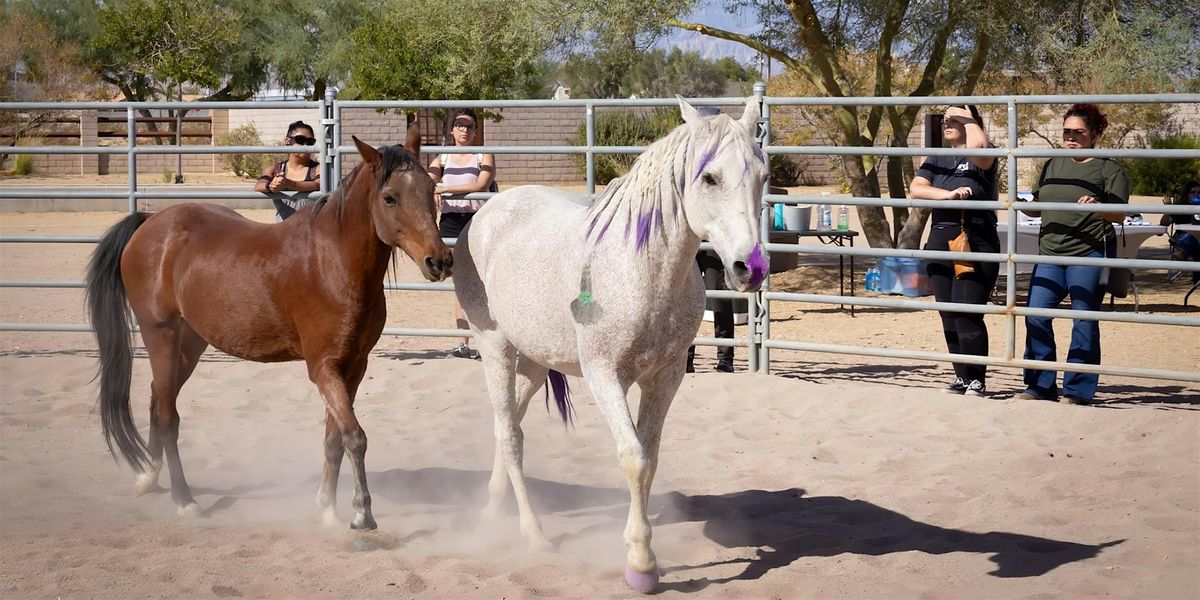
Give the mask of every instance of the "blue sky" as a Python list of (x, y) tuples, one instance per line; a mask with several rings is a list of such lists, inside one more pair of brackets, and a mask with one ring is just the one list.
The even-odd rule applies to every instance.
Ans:
[[(674, 29), (658, 45), (665, 47), (678, 47), (685, 50), (696, 51), (707, 58), (714, 59), (730, 55), (741, 63), (753, 66), (757, 53), (744, 45), (699, 34), (695, 32)], [(689, 16), (681, 20), (696, 22), (739, 33), (753, 33), (759, 30), (752, 14), (731, 15), (724, 10), (723, 3), (718, 0), (710, 0), (703, 3)], [(771, 68), (778, 73), (778, 62)]]

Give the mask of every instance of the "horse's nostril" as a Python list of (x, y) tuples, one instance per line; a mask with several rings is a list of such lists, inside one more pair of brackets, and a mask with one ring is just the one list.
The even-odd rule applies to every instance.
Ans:
[(749, 270), (745, 262), (741, 261), (736, 261), (733, 265), (734, 272), (740, 275), (748, 272)]

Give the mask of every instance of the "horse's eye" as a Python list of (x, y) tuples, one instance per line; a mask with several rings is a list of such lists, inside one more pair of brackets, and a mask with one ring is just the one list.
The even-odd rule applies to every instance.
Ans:
[(389, 194), (390, 195), (385, 195), (383, 199), (385, 204), (388, 206), (394, 206), (396, 203), (396, 198)]
[(715, 186), (717, 183), (716, 178), (710, 173), (705, 172), (702, 176), (702, 179), (704, 183), (711, 186)]

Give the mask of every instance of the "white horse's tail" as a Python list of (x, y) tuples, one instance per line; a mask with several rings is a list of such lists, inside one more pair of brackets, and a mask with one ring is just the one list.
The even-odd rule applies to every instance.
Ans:
[(574, 409), (570, 401), (570, 392), (568, 382), (565, 375), (555, 370), (549, 370), (545, 402), (547, 410), (549, 411), (549, 399), (551, 390), (552, 390), (558, 410), (565, 426), (573, 422)]

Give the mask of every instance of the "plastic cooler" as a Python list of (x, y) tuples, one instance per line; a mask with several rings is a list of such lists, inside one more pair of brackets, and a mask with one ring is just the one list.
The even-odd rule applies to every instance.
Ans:
[(925, 268), (924, 261), (920, 259), (897, 257), (884, 257), (878, 259), (877, 266), (880, 276), (880, 293), (897, 294), (912, 297), (932, 295), (932, 289)]

